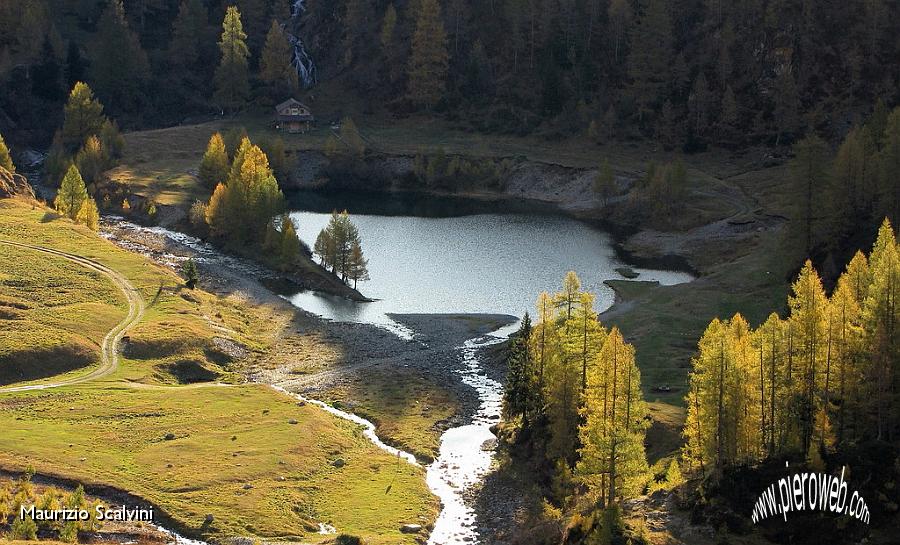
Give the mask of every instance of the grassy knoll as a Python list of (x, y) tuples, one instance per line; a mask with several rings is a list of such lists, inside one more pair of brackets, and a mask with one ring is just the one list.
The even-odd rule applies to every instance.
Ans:
[[(251, 309), (238, 297), (218, 298), (199, 290), (191, 291), (183, 288), (181, 279), (171, 271), (109, 243), (87, 229), (55, 216), (45, 209), (14, 199), (0, 200), (0, 238), (46, 246), (95, 259), (126, 276), (139, 291), (148, 306), (145, 318), (129, 335), (125, 351), (125, 362), (116, 378), (150, 381), (179, 381), (170, 372), (174, 363), (187, 361), (218, 374), (227, 374), (221, 365), (229, 360), (217, 347), (217, 339), (225, 338), (254, 350), (263, 350), (271, 344), (276, 331), (255, 327), (272, 309)], [(125, 313), (123, 296), (105, 279), (69, 262), (27, 250), (0, 248), (0, 252), (15, 253), (15, 259), (3, 268), (4, 280), (0, 282), (0, 301), (34, 301), (30, 310), (18, 312), (3, 321), (4, 346), (8, 358), (33, 360), (46, 344), (71, 337), (70, 330), (90, 340), (90, 364), (97, 361), (97, 341)], [(60, 358), (54, 360), (62, 368), (76, 368), (80, 360), (69, 363)]]
[(35, 255), (35, 251), (0, 245), (0, 262), (4, 263), (0, 275), (0, 385), (32, 380), (57, 375), (92, 365), (99, 360), (99, 348), (102, 338), (126, 314), (122, 294), (100, 273), (79, 267), (62, 258), (45, 254)]
[(111, 179), (126, 182), (134, 193), (148, 198), (161, 205), (189, 206), (196, 199), (207, 200), (211, 191), (201, 185), (196, 176), (201, 158), (211, 134), (222, 128), (223, 123), (213, 122), (200, 125), (181, 126), (174, 128), (126, 133), (126, 153), (121, 165), (109, 173)]
[[(235, 535), (299, 538), (311, 543), (327, 539), (315, 533), (319, 522), (328, 522), (343, 532), (364, 536), (369, 543), (412, 543), (415, 539), (399, 534), (400, 523), (431, 521), (438, 507), (424, 484), (423, 470), (398, 462), (369, 443), (356, 427), (263, 386), (239, 384), (223, 341), (263, 357), (291, 315), (280, 308), (249, 304), (239, 295), (220, 296), (184, 289), (176, 274), (140, 256), (123, 250), (67, 220), (49, 217), (46, 210), (14, 199), (0, 201), (0, 238), (51, 247), (90, 257), (123, 274), (140, 292), (148, 306), (143, 322), (129, 332), (120, 369), (100, 381), (50, 390), (0, 394), (0, 467), (17, 471), (32, 465), (37, 472), (127, 490), (156, 504), (187, 532), (216, 540)], [(1, 320), (3, 332), (23, 330), (27, 323), (40, 325), (39, 335), (17, 335), (15, 345), (0, 336), (0, 346), (13, 352), (35, 352), (51, 337), (81, 334), (89, 345), (124, 314), (121, 295), (112, 286), (71, 264), (57, 263), (40, 253), (16, 250), (17, 254), (3, 254), (0, 301), (27, 301), (29, 309), (17, 309)], [(208, 371), (195, 380), (233, 381), (231, 385), (210, 383), (181, 386), (183, 369)], [(40, 311), (63, 300), (55, 319), (46, 319)], [(212, 525), (202, 525), (207, 513), (215, 517)], [(342, 468), (331, 465), (339, 457), (347, 463)]]

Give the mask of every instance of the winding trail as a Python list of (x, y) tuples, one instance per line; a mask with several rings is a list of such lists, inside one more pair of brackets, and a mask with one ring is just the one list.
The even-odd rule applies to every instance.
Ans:
[(101, 343), (101, 356), (100, 365), (86, 374), (56, 381), (12, 387), (0, 388), (0, 393), (6, 393), (48, 389), (94, 381), (114, 373), (119, 366), (119, 345), (126, 332), (137, 324), (143, 317), (146, 305), (138, 290), (120, 273), (92, 259), (46, 247), (4, 240), (0, 240), (0, 244), (41, 252), (63, 258), (107, 277), (120, 289), (125, 296), (129, 306), (127, 316), (106, 334)]

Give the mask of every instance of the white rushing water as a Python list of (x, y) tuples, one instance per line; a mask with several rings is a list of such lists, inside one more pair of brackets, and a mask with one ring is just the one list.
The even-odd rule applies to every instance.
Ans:
[(481, 480), (490, 469), (494, 458), (494, 445), (496, 438), (490, 430), (491, 426), (499, 421), (502, 404), (502, 385), (486, 376), (481, 369), (478, 353), (481, 347), (499, 343), (506, 339), (499, 337), (489, 336), (466, 341), (460, 350), (465, 366), (460, 372), (462, 381), (477, 390), (480, 404), (471, 424), (449, 429), (442, 435), (439, 456), (427, 469), (427, 482), (432, 491), (441, 499), (442, 508), (428, 541), (429, 545), (449, 545), (478, 543), (475, 512), (466, 502), (466, 493)]
[(312, 404), (333, 415), (352, 422), (361, 426), (364, 428), (363, 432), (366, 437), (379, 448), (389, 453), (405, 460), (409, 463), (416, 466), (420, 465), (412, 454), (386, 444), (376, 435), (376, 426), (371, 422), (357, 415), (336, 408), (324, 402), (303, 396), (299, 394), (291, 392), (277, 386), (272, 386), (272, 388), (304, 402)]

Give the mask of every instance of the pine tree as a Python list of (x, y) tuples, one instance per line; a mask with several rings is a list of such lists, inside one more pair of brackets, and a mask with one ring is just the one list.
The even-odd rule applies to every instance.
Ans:
[(94, 231), (99, 230), (99, 213), (97, 205), (94, 199), (87, 196), (82, 202), (74, 219), (75, 219), (76, 223), (84, 225)]
[(630, 2), (627, 0), (610, 0), (608, 8), (608, 18), (610, 22), (613, 58), (614, 64), (618, 65), (625, 49), (633, 16)]
[(584, 422), (579, 429), (580, 457), (577, 466), (577, 473), (591, 485), (600, 490), (602, 502), (607, 505), (614, 504), (622, 497), (627, 497), (639, 492), (648, 470), (644, 447), (647, 411), (640, 389), (640, 373), (635, 363), (633, 347), (625, 342), (618, 328), (614, 327), (604, 341), (589, 379), (582, 415)]
[(695, 136), (701, 136), (705, 133), (709, 123), (711, 95), (705, 74), (702, 70), (695, 79), (688, 101), (690, 117), (690, 129)]
[(389, 51), (394, 45), (395, 34), (398, 20), (398, 15), (393, 3), (390, 3), (386, 9), (383, 19), (379, 36), (379, 38), (382, 50), (387, 57)]
[(867, 257), (861, 251), (857, 251), (847, 267), (845, 272), (842, 276), (849, 285), (855, 300), (858, 305), (862, 305), (867, 297), (872, 280)]
[(293, 95), (299, 89), (298, 73), (291, 63), (293, 51), (291, 45), (277, 21), (273, 20), (262, 53), (260, 63), (260, 77), (269, 87), (271, 96)]
[(65, 91), (68, 87), (63, 86), (63, 71), (51, 35), (56, 34), (56, 39), (60, 39), (54, 25), (48, 34), (44, 37), (42, 50), (40, 54), (40, 62), (33, 67), (31, 76), (32, 92), (35, 96), (54, 102), (58, 101), (65, 97)]
[(820, 198), (823, 189), (827, 187), (828, 177), (827, 166), (830, 160), (828, 146), (822, 139), (813, 134), (806, 137), (794, 145), (794, 151), (795, 157), (791, 164), (791, 178), (795, 191), (800, 197), (799, 221), (800, 237), (804, 245), (804, 257), (810, 256), (814, 246), (818, 243), (819, 211), (821, 207)]
[(353, 288), (356, 289), (358, 280), (366, 281), (370, 279), (368, 269), (368, 260), (364, 257), (361, 246), (360, 240), (353, 240), (351, 247), (351, 252), (350, 256), (348, 277), (353, 280)]
[(288, 215), (284, 214), (280, 218), (281, 230), (281, 239), (279, 247), (279, 258), (282, 266), (286, 271), (295, 266), (300, 256), (300, 241), (293, 223)]
[(84, 183), (80, 173), (75, 165), (71, 165), (69, 168), (62, 181), (54, 202), (55, 209), (61, 214), (75, 220), (80, 210), (82, 205), (89, 197)]
[(235, 8), (239, 11), (244, 22), (243, 26), (246, 33), (246, 40), (250, 54), (255, 58), (260, 54), (265, 38), (267, 25), (271, 18), (268, 4), (272, 4), (271, 0), (237, 0)]
[(877, 195), (877, 207), (878, 217), (886, 217), (895, 224), (900, 223), (900, 184), (897, 179), (900, 168), (900, 106), (891, 112), (887, 119), (883, 135), (883, 143), (879, 158), (879, 165)]
[(74, 40), (70, 40), (67, 50), (65, 73), (67, 88), (73, 88), (76, 84), (84, 79), (86, 67), (79, 46)]
[(562, 291), (554, 295), (554, 303), (561, 312), (566, 321), (570, 320), (574, 309), (579, 299), (580, 295), (581, 282), (575, 271), (568, 271), (563, 281), (563, 287)]
[(801, 108), (799, 93), (794, 76), (790, 71), (784, 70), (778, 75), (774, 97), (775, 103), (773, 113), (777, 129), (776, 147), (784, 134), (795, 135), (802, 129)]
[(2, 135), (0, 135), (0, 167), (1, 167), (12, 173), (15, 173), (15, 167), (5, 142), (3, 139)]
[(639, 118), (643, 119), (654, 112), (662, 102), (662, 94), (669, 80), (674, 59), (673, 52), (672, 24), (668, 9), (668, 3), (660, 1), (647, 3), (645, 12), (636, 25), (631, 40), (636, 47), (632, 47), (629, 57), (629, 76), (632, 81), (631, 92), (637, 106)]
[(691, 469), (703, 471), (724, 465), (723, 447), (725, 428), (724, 410), (726, 358), (725, 349), (727, 324), (715, 318), (707, 328), (699, 342), (699, 354), (692, 359), (692, 368), (689, 391), (686, 399), (687, 416), (683, 432), (685, 441), (682, 451), (682, 457), (686, 465)]
[(199, 177), (201, 181), (206, 187), (215, 188), (217, 184), (225, 181), (230, 167), (225, 147), (224, 141), (220, 133), (216, 132), (210, 138), (206, 151), (203, 156), (199, 169)]
[(873, 390), (870, 397), (875, 414), (874, 433), (877, 438), (890, 440), (894, 439), (900, 411), (896, 394), (900, 372), (897, 368), (900, 361), (900, 341), (898, 337), (898, 324), (900, 320), (900, 305), (897, 301), (900, 296), (900, 251), (890, 222), (886, 219), (882, 224), (869, 259), (869, 266), (872, 282), (863, 305), (863, 320), (868, 348), (869, 366), (867, 370), (867, 379)]
[(344, 117), (341, 123), (340, 134), (340, 140), (344, 145), (343, 149), (356, 159), (362, 159), (365, 154), (366, 149), (366, 145), (354, 121), (349, 117)]
[(410, 100), (417, 106), (430, 108), (435, 106), (444, 95), (449, 64), (449, 58), (446, 47), (446, 32), (442, 23), (440, 6), (437, 0), (421, 0), (419, 4), (415, 30), (412, 38), (411, 53), (408, 70), (408, 92)]
[(229, 219), (227, 213), (229, 207), (227, 202), (228, 196), (228, 192), (225, 183), (219, 183), (215, 188), (206, 207), (205, 212), (206, 221), (212, 234), (223, 236), (228, 233), (228, 225)]
[(321, 265), (325, 268), (331, 267), (330, 257), (334, 254), (334, 242), (329, 231), (326, 229), (322, 229), (319, 233), (314, 244), (314, 253), (319, 257)]
[(126, 145), (124, 137), (122, 135), (116, 122), (108, 119), (104, 119), (98, 135), (102, 148), (109, 159), (114, 160), (122, 157)]
[(103, 173), (112, 166), (108, 155), (102, 147), (100, 139), (96, 136), (92, 135), (87, 138), (83, 147), (76, 156), (75, 162), (86, 184), (98, 183)]
[(208, 74), (204, 60), (207, 59), (205, 43), (207, 39), (211, 40), (207, 9), (202, 0), (183, 0), (173, 24), (172, 39), (169, 45), (168, 52), (169, 63), (180, 78), (192, 84), (197, 85), (202, 81), (201, 75)]
[(608, 159), (604, 159), (599, 171), (596, 176), (593, 182), (593, 190), (600, 200), (602, 205), (606, 206), (611, 198), (615, 195), (617, 188), (615, 178), (610, 165)]
[(343, 41), (344, 55), (343, 61), (345, 66), (349, 66), (353, 61), (356, 56), (361, 43), (370, 48), (370, 38), (368, 34), (368, 23), (373, 17), (371, 2), (367, 0), (346, 0), (345, 4)]
[(738, 126), (739, 116), (737, 101), (731, 86), (727, 85), (722, 99), (721, 112), (721, 127), (727, 135), (732, 135)]
[(797, 391), (798, 411), (801, 429), (801, 448), (804, 453), (808, 451), (812, 443), (817, 425), (816, 419), (821, 407), (820, 393), (824, 380), (826, 348), (827, 300), (819, 276), (808, 259), (792, 287), (792, 295), (789, 299), (795, 342), (794, 371), (798, 378), (797, 383), (799, 387)]
[(504, 413), (507, 418), (521, 417), (523, 422), (523, 428), (528, 428), (529, 401), (533, 387), (534, 388), (529, 348), (529, 339), (531, 335), (531, 321), (527, 312), (521, 322), (517, 332), (510, 340), (506, 355), (507, 373), (507, 381), (504, 393)]
[(833, 162), (829, 193), (829, 212), (832, 217), (830, 223), (832, 230), (831, 236), (840, 240), (854, 231), (859, 217), (866, 215), (873, 192), (868, 183), (874, 167), (865, 146), (863, 131), (855, 126), (847, 135), (838, 150)]
[(82, 82), (77, 82), (70, 93), (69, 98), (64, 110), (64, 121), (62, 129), (62, 142), (68, 152), (73, 153), (79, 149), (90, 135), (97, 134), (101, 128), (105, 119), (103, 115), (103, 107), (95, 97), (90, 87)]
[(390, 3), (386, 9), (379, 36), (382, 53), (389, 83), (394, 84), (400, 79), (404, 71), (403, 50), (399, 37), (398, 20), (398, 15), (393, 3)]
[(136, 33), (129, 28), (121, 0), (112, 0), (98, 22), (98, 34), (90, 69), (93, 81), (99, 93), (117, 107), (124, 109), (134, 109), (142, 95), (144, 84), (148, 79), (150, 74), (149, 62)]
[[(825, 404), (828, 411), (838, 413), (833, 420), (837, 423), (836, 442), (841, 445), (847, 435), (846, 431), (849, 419), (848, 412), (853, 411), (853, 421), (857, 420), (855, 413), (860, 404), (859, 393), (861, 377), (858, 359), (862, 330), (859, 325), (861, 307), (854, 294), (853, 279), (846, 271), (839, 279), (838, 284), (829, 302), (828, 329), (830, 344), (834, 346), (834, 351), (829, 353), (829, 378), (826, 382), (826, 395)], [(836, 409), (832, 403), (837, 403)]]
[(194, 290), (199, 280), (199, 274), (196, 262), (192, 259), (188, 259), (184, 264), (182, 268), (182, 274), (185, 279), (185, 285), (189, 290)]
[(235, 6), (229, 6), (223, 22), (223, 31), (219, 45), (221, 53), (221, 60), (215, 75), (215, 99), (224, 107), (232, 109), (237, 108), (245, 102), (249, 94), (248, 67), (249, 50), (245, 41), (247, 37), (243, 30), (241, 15)]

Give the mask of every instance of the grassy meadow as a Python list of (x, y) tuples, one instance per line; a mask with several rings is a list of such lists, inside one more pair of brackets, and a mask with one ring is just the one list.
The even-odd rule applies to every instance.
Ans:
[[(424, 483), (424, 472), (377, 449), (352, 425), (263, 386), (241, 384), (228, 356), (217, 348), (219, 340), (235, 343), (251, 354), (264, 355), (291, 316), (276, 308), (249, 304), (238, 295), (220, 296), (183, 288), (179, 276), (137, 254), (124, 251), (82, 227), (54, 216), (42, 207), (14, 199), (0, 200), (0, 239), (28, 242), (90, 257), (123, 274), (139, 290), (148, 306), (143, 321), (128, 334), (119, 370), (99, 381), (54, 389), (0, 395), (0, 467), (13, 471), (33, 467), (38, 473), (127, 490), (154, 503), (186, 533), (212, 539), (241, 535), (320, 542), (328, 537), (317, 534), (319, 522), (330, 523), (341, 532), (362, 536), (370, 543), (414, 543), (414, 539), (398, 532), (402, 523), (428, 523), (437, 513), (437, 504)], [(72, 374), (82, 373), (99, 359), (99, 340), (125, 313), (123, 295), (101, 275), (40, 253), (0, 246), (4, 267), (0, 282), (0, 346), (4, 346), (0, 369), (8, 365), (9, 354), (25, 354), (43, 363), (42, 351), (56, 339), (84, 345), (84, 358), (57, 364)], [(213, 524), (203, 525), (207, 514), (213, 515)], [(342, 468), (332, 464), (339, 457), (346, 463)]]

